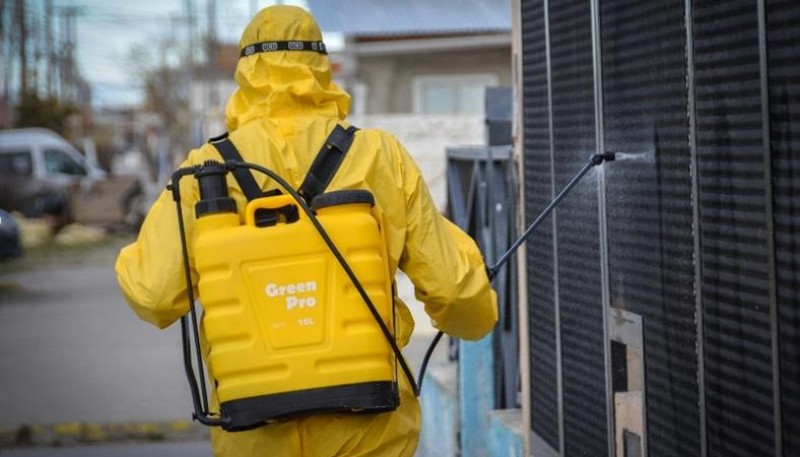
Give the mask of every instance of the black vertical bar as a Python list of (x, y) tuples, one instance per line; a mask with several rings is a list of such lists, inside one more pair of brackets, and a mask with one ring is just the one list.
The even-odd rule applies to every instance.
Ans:
[(755, 0), (693, 0), (694, 53), (699, 181), (701, 250), (697, 257), (702, 263), (702, 281), (699, 289), (703, 300), (706, 427), (707, 452), (710, 457), (755, 456), (773, 456), (775, 452), (773, 339), (770, 306), (770, 282), (767, 222), (767, 201), (764, 165), (763, 123), (758, 8)]
[[(697, 123), (696, 98), (694, 84), (694, 31), (692, 15), (692, 0), (685, 0), (686, 16), (686, 68), (687, 108), (689, 119), (689, 152), (691, 156), (692, 202), (692, 219), (695, 257), (694, 266), (695, 284), (702, 285), (703, 271), (703, 264), (696, 258), (701, 254), (700, 237), (700, 177), (697, 154)], [(695, 317), (697, 325), (697, 394), (699, 411), (700, 457), (706, 457), (708, 445), (706, 434), (706, 393), (704, 351), (705, 338), (703, 336), (703, 294), (698, 291), (695, 295)]]
[[(565, 449), (564, 414), (563, 371), (561, 340), (560, 303), (558, 265), (558, 251), (557, 247), (558, 231), (557, 227), (558, 213), (556, 209), (551, 220), (552, 226), (553, 275), (554, 309), (555, 344), (557, 401), (558, 415), (558, 449), (559, 455), (564, 455)], [(543, 4), (545, 33), (545, 45), (548, 112), (548, 127), (550, 158), (551, 198), (555, 198), (555, 161), (553, 117), (552, 76), (551, 46), (549, 10), (550, 6), (549, 0), (544, 0)]]
[[(689, 138), (692, 190), (693, 231), (695, 260), (694, 258), (695, 282), (697, 288), (702, 284), (702, 263), (699, 259), (701, 251), (699, 180), (699, 168), (697, 148), (697, 122), (695, 85), (694, 76), (694, 48), (692, 0), (685, 0), (685, 14), (687, 61), (687, 105), (689, 124)], [(697, 364), (699, 416), (700, 457), (707, 457), (706, 412), (705, 381), (704, 346), (705, 339), (704, 335), (703, 294), (698, 290), (695, 294), (695, 311), (697, 338)]]
[(761, 101), (765, 180), (765, 210), (767, 230), (766, 240), (768, 257), (767, 262), (768, 285), (772, 352), (774, 417), (774, 427), (775, 457), (783, 456), (782, 447), (782, 417), (780, 381), (780, 355), (776, 273), (775, 248), (775, 238), (773, 208), (774, 202), (772, 188), (772, 166), (771, 161), (769, 91), (768, 56), (765, 0), (758, 0), (758, 38), (761, 87)]
[[(608, 332), (608, 309), (610, 305), (609, 267), (608, 248), (608, 231), (606, 213), (606, 181), (603, 167), (598, 167), (598, 229), (600, 253), (599, 258), (600, 262), (601, 298), (603, 334), (603, 353), (604, 357), (608, 455), (610, 457), (615, 456), (615, 434), (613, 389), (611, 375), (611, 355), (610, 340)], [(592, 55), (593, 63), (594, 96), (595, 114), (595, 143), (596, 153), (601, 154), (605, 152), (603, 137), (603, 93), (600, 18), (599, 0), (591, 0)]]
[[(559, 370), (557, 366), (563, 360), (556, 352), (556, 343), (559, 338), (555, 306), (557, 264), (552, 257), (554, 250), (554, 237), (549, 224), (526, 243), (527, 302), (529, 309), (529, 377), (530, 401), (531, 446), (534, 454), (557, 455), (560, 447), (560, 438), (564, 433), (564, 417), (558, 413), (563, 403), (563, 385), (559, 387)], [(553, 147), (551, 143), (554, 133), (552, 80), (547, 79), (552, 72), (552, 42), (546, 47), (548, 36), (553, 34), (552, 25), (553, 0), (547, 2), (547, 20), (545, 23), (545, 0), (524, 0), (521, 15), (523, 38), (524, 71), (522, 88), (525, 96), (525, 163), (526, 217), (533, 217), (546, 206), (553, 191)]]

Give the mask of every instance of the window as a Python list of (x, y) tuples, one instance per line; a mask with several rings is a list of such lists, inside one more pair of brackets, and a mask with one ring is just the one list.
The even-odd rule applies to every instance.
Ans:
[(0, 173), (7, 173), (22, 176), (30, 176), (32, 173), (32, 160), (31, 151), (22, 151), (0, 152)]
[(496, 76), (488, 74), (475, 74), (473, 75), (453, 75), (421, 76), (414, 78), (414, 112), (419, 113), (440, 114), (451, 113), (484, 114), (484, 96), (486, 87), (496, 85), (497, 81)]
[(46, 172), (51, 173), (73, 175), (86, 175), (86, 171), (82, 165), (73, 158), (61, 150), (49, 149), (44, 151), (45, 166)]

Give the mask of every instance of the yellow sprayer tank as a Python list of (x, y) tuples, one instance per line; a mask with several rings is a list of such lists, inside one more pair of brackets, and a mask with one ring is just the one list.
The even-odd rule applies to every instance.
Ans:
[[(266, 421), (317, 412), (340, 411), (384, 411), (397, 408), (395, 359), (391, 348), (370, 310), (310, 220), (290, 196), (279, 195), (254, 199), (247, 205), (243, 225), (235, 212), (209, 214), (198, 217), (194, 245), (195, 267), (200, 276), (198, 285), (203, 311), (203, 327), (210, 349), (207, 361), (211, 380), (215, 384), (222, 415), (230, 420), (227, 430), (242, 430), (262, 425)], [(394, 329), (392, 282), (382, 230), (372, 206), (372, 195), (365, 190), (324, 193), (312, 203), (318, 219), (359, 280), (388, 328)]]

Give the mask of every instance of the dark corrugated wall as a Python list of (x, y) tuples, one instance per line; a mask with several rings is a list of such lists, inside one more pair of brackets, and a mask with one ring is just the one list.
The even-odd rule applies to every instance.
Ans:
[[(800, 2), (793, 0), (648, 0), (598, 0), (602, 81), (603, 142), (606, 150), (626, 152), (625, 160), (604, 166), (606, 200), (598, 202), (596, 174), (592, 172), (555, 213), (556, 224), (544, 224), (527, 246), (533, 432), (557, 452), (563, 432), (565, 455), (606, 455), (608, 447), (599, 261), (608, 266), (610, 305), (642, 316), (644, 324), (647, 455), (800, 457), (800, 101)], [(521, 0), (523, 44), (524, 157), (526, 217), (531, 221), (595, 149), (595, 133), (590, 1)], [(607, 221), (608, 258), (601, 258), (598, 209)], [(552, 62), (548, 69), (545, 41), (548, 24)], [(563, 401), (564, 422), (558, 423), (559, 401)], [(548, 89), (552, 91), (552, 114), (548, 105)]]
[(695, 305), (693, 252), (694, 248), (690, 142), (686, 83), (687, 77), (685, 11), (683, 0), (609, 0), (601, 2), (604, 121), (605, 150), (627, 152), (620, 160), (605, 166), (606, 180), (611, 305), (641, 315), (644, 321), (646, 393), (649, 457), (695, 456), (700, 446), (698, 401)]
[[(562, 353), (565, 456), (591, 456), (607, 448), (602, 316), (598, 247), (597, 179), (591, 174), (572, 194), (552, 216), (556, 222), (557, 262), (553, 250), (553, 223), (544, 223), (528, 244), (528, 258), (532, 379), (531, 383), (533, 410), (532, 427), (553, 449), (559, 449), (556, 333), (555, 326), (559, 319)], [(526, 125), (526, 216), (531, 222), (553, 197), (553, 171), (555, 171), (555, 189), (560, 190), (582, 166), (595, 149), (593, 72), (591, 46), (591, 16), (588, 2), (553, 0), (548, 3), (551, 47), (552, 119), (548, 107), (548, 71), (545, 49), (544, 1), (522, 2), (525, 81), (524, 89)], [(554, 265), (558, 272), (559, 284), (554, 283)], [(553, 139), (551, 152), (550, 121), (552, 125)]]
[(770, 130), (770, 143), (772, 162), (772, 178), (777, 296), (779, 323), (779, 333), (783, 443), (785, 456), (800, 456), (800, 46), (800, 4), (797, 0), (767, 1), (767, 25), (769, 82)]
[[(607, 448), (607, 432), (603, 327), (599, 249), (598, 203), (596, 174), (590, 173), (555, 212), (558, 286), (560, 317), (561, 351), (563, 370), (564, 456), (593, 456)], [(591, 12), (589, 3), (570, 0), (550, 0), (549, 5), (551, 56), (552, 118), (555, 188), (561, 190), (580, 169), (595, 150), (594, 80), (592, 55)]]
[(699, 255), (703, 277), (700, 290), (704, 312), (708, 456), (731, 457), (767, 456), (774, 454), (773, 413), (773, 372), (771, 343), (767, 201), (759, 56), (757, 3), (751, 0), (698, 0), (693, 3), (696, 101), (701, 251)]
[[(553, 448), (559, 449), (559, 431), (556, 353), (554, 261), (552, 223), (547, 222), (533, 235), (527, 244), (526, 254), (528, 275), (529, 330), (531, 375), (532, 429)], [(546, 207), (552, 195), (551, 169), (552, 161), (550, 145), (544, 5), (543, 0), (533, 0), (522, 3), (523, 88), (525, 155), (525, 212), (529, 220)]]

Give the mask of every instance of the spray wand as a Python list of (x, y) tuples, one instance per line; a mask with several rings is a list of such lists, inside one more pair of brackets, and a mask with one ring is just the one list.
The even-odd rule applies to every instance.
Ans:
[[(553, 200), (548, 205), (526, 229), (515, 241), (494, 265), (487, 267), (486, 271), (490, 282), (497, 276), (500, 270), (510, 259), (516, 251), (531, 235), (534, 231), (543, 221), (561, 202), (566, 196), (582, 179), (592, 168), (605, 162), (615, 161), (615, 153), (611, 152), (593, 154), (582, 168)], [(418, 389), (421, 390), (424, 376), (430, 358), (436, 346), (442, 337), (444, 332), (439, 331), (433, 339), (425, 354), (417, 380)]]
[[(194, 299), (183, 220), (179, 182), (184, 176), (193, 175), (199, 178), (202, 195), (218, 187), (224, 187), (224, 177), (225, 173), (238, 167), (251, 168), (266, 174), (273, 178), (293, 196), (304, 211), (308, 214), (325, 241), (357, 288), (390, 344), (415, 394), (419, 395), (426, 369), (433, 351), (443, 335), (441, 331), (436, 334), (425, 354), (416, 383), (390, 332), (381, 319), (367, 295), (338, 251), (302, 199), (290, 186), (272, 171), (254, 164), (231, 162), (223, 164), (213, 162), (198, 166), (179, 169), (173, 175), (168, 190), (172, 192), (173, 199), (176, 203), (183, 255), (190, 315), (181, 317), (181, 328), (185, 371), (189, 382), (194, 410), (193, 417), (204, 425), (211, 426), (227, 426), (231, 419), (209, 411), (205, 379), (201, 369), (203, 364), (198, 333), (198, 319), (194, 304)], [(500, 270), (540, 224), (593, 167), (615, 159), (615, 153), (593, 154), (583, 167), (530, 225), (493, 266), (487, 267), (486, 271), (490, 281), (494, 280)], [(200, 375), (196, 377), (191, 352), (191, 336), (194, 337), (195, 357), (200, 369)], [(207, 204), (222, 205), (227, 204), (217, 198)]]

